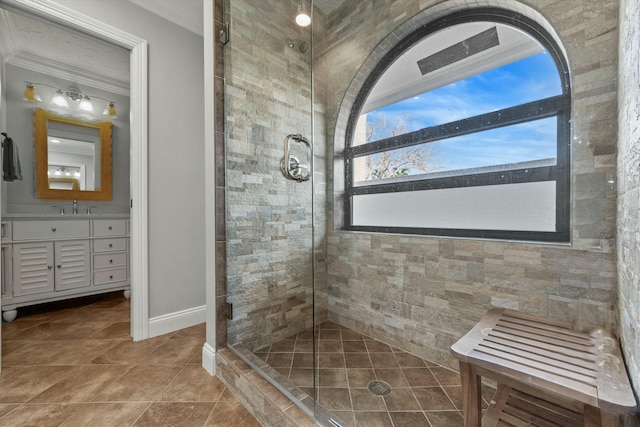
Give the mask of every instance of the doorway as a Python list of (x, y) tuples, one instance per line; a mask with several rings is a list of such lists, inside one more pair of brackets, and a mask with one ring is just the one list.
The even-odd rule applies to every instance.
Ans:
[(148, 254), (147, 223), (148, 219), (147, 146), (147, 44), (144, 40), (60, 5), (36, 0), (8, 0), (0, 2), (3, 8), (27, 13), (48, 21), (85, 33), (130, 51), (130, 201), (130, 247), (131, 317), (131, 334), (134, 341), (140, 341), (149, 337), (148, 291)]

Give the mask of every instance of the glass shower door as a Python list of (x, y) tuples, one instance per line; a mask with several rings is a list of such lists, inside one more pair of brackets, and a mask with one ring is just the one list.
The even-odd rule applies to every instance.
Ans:
[(226, 21), (230, 24), (228, 43), (224, 47), (225, 144), (226, 240), (227, 301), (233, 305), (233, 318), (227, 321), (227, 345), (238, 355), (312, 415), (315, 410), (316, 392), (314, 323), (314, 274), (322, 269), (324, 254), (322, 233), (314, 235), (314, 228), (324, 231), (324, 225), (316, 227), (314, 205), (324, 210), (324, 190), (316, 187), (317, 176), (323, 180), (324, 172), (315, 171), (314, 154), (321, 148), (314, 134), (314, 115), (312, 26), (299, 26), (294, 18), (301, 8), (310, 12), (312, 2), (293, 0), (234, 0), (225, 2)]

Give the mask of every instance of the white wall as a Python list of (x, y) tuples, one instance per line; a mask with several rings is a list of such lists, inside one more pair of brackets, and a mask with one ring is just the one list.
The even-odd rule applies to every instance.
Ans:
[(149, 314), (151, 318), (204, 305), (205, 300), (204, 213), (204, 153), (203, 38), (124, 0), (56, 0), (60, 4), (146, 40), (149, 46), (149, 294)]

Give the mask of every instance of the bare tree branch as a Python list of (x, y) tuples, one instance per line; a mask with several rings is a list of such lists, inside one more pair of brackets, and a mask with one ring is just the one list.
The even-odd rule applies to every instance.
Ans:
[[(438, 169), (437, 152), (434, 146), (427, 144), (394, 150), (366, 156), (366, 180), (390, 178), (414, 174), (418, 171), (424, 173)], [(408, 128), (408, 116), (405, 114), (389, 123), (385, 114), (379, 114), (375, 121), (367, 121), (366, 136), (367, 143), (378, 140), (406, 133)]]

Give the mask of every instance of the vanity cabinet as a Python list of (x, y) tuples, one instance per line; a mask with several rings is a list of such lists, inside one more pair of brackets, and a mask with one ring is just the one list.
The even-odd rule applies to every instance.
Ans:
[(19, 307), (76, 297), (84, 296), (117, 290), (124, 290), (127, 297), (130, 286), (129, 277), (129, 262), (127, 221), (123, 219), (99, 219), (85, 220), (63, 219), (57, 220), (18, 220), (2, 224), (10, 227), (10, 240), (6, 240), (2, 247), (3, 274), (2, 279), (2, 304), (3, 318), (7, 321), (13, 320)]
[(13, 244), (13, 284), (12, 291), (14, 297), (53, 291), (60, 291), (90, 286), (91, 267), (90, 262), (90, 240), (73, 240), (65, 241)]
[(13, 270), (12, 261), (12, 245), (7, 245), (3, 244), (1, 247), (1, 258), (0, 258), (2, 274), (1, 281), (1, 297), (4, 304), (12, 298), (12, 294), (11, 285), (13, 280), (12, 275)]

